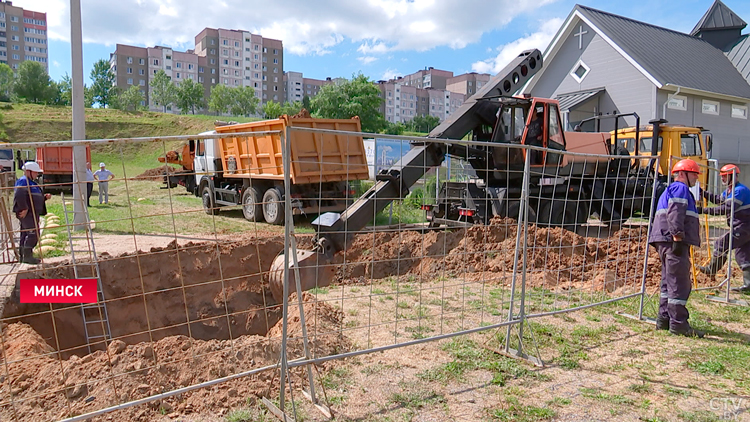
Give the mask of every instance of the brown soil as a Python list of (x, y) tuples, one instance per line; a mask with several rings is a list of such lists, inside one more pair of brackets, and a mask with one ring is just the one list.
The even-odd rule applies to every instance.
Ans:
[(139, 179), (146, 180), (160, 180), (168, 172), (171, 174), (176, 172), (175, 168), (168, 165), (164, 165), (156, 168), (149, 169), (135, 177), (134, 179), (139, 180)]
[[(0, 407), (0, 420), (45, 421), (54, 420), (137, 399), (264, 366), (275, 364), (279, 361), (281, 324), (272, 328), (267, 336), (246, 335), (232, 340), (193, 340), (185, 336), (171, 336), (152, 343), (142, 343), (130, 346), (119, 340), (112, 341), (106, 351), (98, 351), (80, 358), (75, 355), (65, 360), (58, 360), (51, 347), (28, 324), (16, 323), (3, 327), (6, 344), (3, 366), (7, 363), (7, 375), (0, 377), (0, 391), (12, 391), (14, 404)], [(150, 420), (160, 413), (188, 414), (194, 412), (213, 411), (246, 405), (248, 399), (275, 394), (278, 389), (278, 379), (274, 382), (274, 371), (266, 371), (252, 376), (224, 383), (218, 386), (185, 393), (150, 405), (131, 408), (111, 415), (118, 421)], [(351, 345), (336, 329), (341, 324), (342, 314), (329, 305), (318, 303), (304, 303), (307, 328), (313, 339), (309, 345), (314, 355), (328, 355), (348, 351)], [(301, 327), (296, 299), (292, 296), (289, 321), (289, 357), (302, 356)], [(292, 376), (295, 383), (303, 382), (303, 378)], [(311, 296), (305, 296), (305, 302), (310, 302)]]
[[(460, 277), (467, 280), (509, 282), (516, 256), (508, 251), (515, 251), (517, 228), (516, 221), (508, 219), (493, 219), (490, 225), (447, 231), (373, 233), (356, 236), (350, 249), (342, 257), (345, 262), (337, 274), (337, 281), (343, 284), (390, 277), (411, 276), (427, 279)], [(560, 228), (549, 228), (530, 226), (528, 231), (527, 264), (530, 286), (557, 289), (580, 288), (582, 283), (595, 283), (597, 290), (612, 290), (626, 282), (639, 284), (643, 265), (645, 228), (627, 228), (618, 231), (606, 239), (586, 238)], [(661, 269), (659, 258), (653, 248), (649, 248), (649, 261), (647, 269), (647, 285), (658, 287)], [(615, 282), (615, 286), (606, 285)]]

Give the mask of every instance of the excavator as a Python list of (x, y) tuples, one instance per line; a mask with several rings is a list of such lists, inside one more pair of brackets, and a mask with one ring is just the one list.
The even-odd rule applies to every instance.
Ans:
[[(430, 170), (440, 166), (447, 157), (456, 157), (469, 163), (476, 173), (478, 182), (471, 184), (460, 211), (468, 218), (481, 218), (488, 220), (493, 216), (519, 218), (526, 155), (531, 153), (528, 180), (529, 203), (526, 210), (529, 222), (562, 226), (579, 224), (594, 213), (603, 221), (615, 225), (636, 214), (649, 212), (653, 178), (643, 177), (632, 169), (630, 155), (621, 159), (609, 157), (615, 151), (608, 133), (564, 132), (557, 100), (514, 95), (542, 66), (542, 53), (537, 49), (524, 51), (426, 137), (412, 142), (411, 148), (394, 166), (377, 174), (375, 184), (343, 212), (323, 214), (312, 223), (316, 226), (313, 250), (298, 250), (296, 262), (290, 259), (291, 269), (299, 271), (302, 290), (330, 285), (337, 267), (335, 262), (338, 253), (347, 249), (354, 234), (363, 228), (393, 201), (405, 198), (411, 187)], [(283, 300), (285, 255), (279, 254), (272, 264), (269, 275), (270, 290), (277, 301)], [(517, 145), (531, 145), (548, 148), (544, 151), (522, 149)], [(582, 152), (596, 155), (586, 157), (570, 155), (565, 152)], [(459, 141), (468, 136), (474, 143)]]

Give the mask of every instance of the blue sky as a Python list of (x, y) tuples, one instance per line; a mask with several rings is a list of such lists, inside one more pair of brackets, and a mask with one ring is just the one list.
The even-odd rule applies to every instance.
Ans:
[[(255, 0), (217, 0), (207, 3), (203, 0), (82, 0), (84, 48), (84, 72), (87, 80), (94, 61), (103, 58), (108, 59), (118, 43), (145, 46), (161, 45), (183, 50), (194, 47), (194, 36), (206, 26), (245, 30), (285, 41), (284, 71), (299, 71), (310, 78), (349, 77), (360, 71), (374, 81), (411, 73), (429, 66), (459, 73), (474, 71), (494, 73), (519, 51), (528, 48), (544, 48), (577, 2), (566, 0), (356, 0), (278, 0), (274, 2)], [(592, 0), (580, 4), (684, 32), (690, 31), (714, 0), (652, 0), (648, 1)], [(50, 75), (56, 81), (70, 71), (69, 16), (69, 0), (14, 0), (15, 5), (48, 14)], [(746, 21), (750, 21), (750, 0), (724, 0), (725, 4)]]

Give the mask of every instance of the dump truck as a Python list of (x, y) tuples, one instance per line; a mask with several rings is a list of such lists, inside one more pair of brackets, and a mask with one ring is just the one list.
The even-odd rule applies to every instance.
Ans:
[[(174, 151), (159, 159), (163, 162), (181, 165), (182, 169), (165, 175), (165, 181), (170, 186), (183, 185), (189, 191), (202, 198), (204, 210), (210, 215), (215, 214), (223, 207), (241, 205), (244, 217), (250, 221), (265, 221), (271, 224), (283, 224), (285, 216), (284, 207), (285, 196), (281, 138), (280, 133), (267, 133), (249, 136), (233, 136), (233, 134), (247, 132), (285, 132), (288, 127), (299, 127), (356, 132), (361, 132), (360, 118), (344, 119), (294, 118), (284, 115), (277, 119), (239, 124), (217, 125), (214, 130), (202, 134), (227, 134), (222, 138), (190, 141), (181, 151)], [(344, 211), (353, 198), (354, 192), (349, 182), (369, 179), (363, 136), (289, 131), (291, 148), (291, 192), (288, 192), (293, 206), (293, 215), (304, 215)]]
[[(36, 149), (36, 159), (43, 171), (42, 176), (42, 181), (47, 192), (55, 191), (72, 192), (73, 172), (73, 146), (48, 146), (42, 147)], [(86, 147), (86, 158), (87, 162), (91, 162), (91, 150), (89, 144)]]
[[(521, 195), (524, 176), (528, 182), (529, 208), (522, 211), (532, 220), (542, 224), (559, 225), (579, 224), (581, 219), (597, 213), (604, 222), (615, 225), (637, 213), (646, 214), (650, 212), (654, 178), (640, 177), (637, 169), (632, 169), (630, 155), (612, 158), (609, 133), (564, 132), (557, 100), (513, 95), (542, 67), (542, 53), (535, 49), (524, 51), (471, 97), (447, 119), (429, 133), (426, 139), (414, 140), (410, 150), (393, 167), (378, 174), (374, 185), (342, 213), (323, 214), (313, 222), (316, 232), (311, 250), (299, 250), (291, 268), (298, 270), (303, 290), (330, 285), (336, 270), (335, 257), (351, 243), (351, 236), (363, 228), (394, 199), (407, 197), (410, 189), (426, 172), (439, 166), (448, 157), (458, 158), (469, 163), (476, 174), (476, 182), (471, 185), (480, 190), (479, 194), (467, 196), (465, 210), (466, 217), (495, 215), (516, 218), (521, 215)], [(269, 276), (270, 289), (277, 300), (283, 299), (285, 257), (281, 253), (272, 264)], [(541, 146), (547, 151), (533, 151), (512, 147), (532, 143), (527, 135), (535, 115), (541, 117)], [(479, 145), (469, 145), (461, 141), (467, 135), (473, 140), (485, 142)], [(565, 152), (582, 152), (595, 154), (591, 157), (572, 156)], [(455, 139), (455, 142), (431, 142), (430, 138)], [(653, 136), (658, 139), (660, 124), (655, 124)], [(530, 169), (525, 168), (526, 157), (530, 153)]]

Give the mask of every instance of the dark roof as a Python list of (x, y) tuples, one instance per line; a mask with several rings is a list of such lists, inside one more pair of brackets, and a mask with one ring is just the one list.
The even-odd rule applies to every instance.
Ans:
[(750, 81), (750, 35), (744, 35), (732, 45), (727, 48), (726, 55), (745, 79)]
[(559, 103), (559, 107), (561, 111), (569, 110), (573, 108), (606, 90), (603, 88), (598, 88), (589, 90), (567, 93), (558, 95), (554, 98), (557, 99)]
[(691, 32), (690, 35), (695, 35), (704, 30), (737, 29), (743, 29), (747, 24), (720, 0), (716, 0), (713, 4), (703, 16)]
[(662, 85), (670, 84), (687, 88), (750, 99), (750, 86), (722, 51), (703, 40), (686, 34), (576, 4), (577, 9), (621, 49)]

